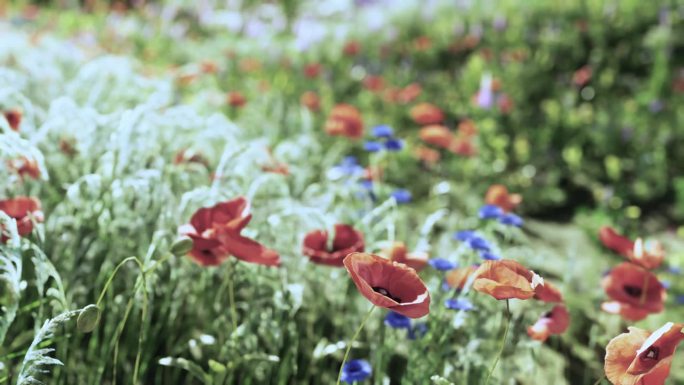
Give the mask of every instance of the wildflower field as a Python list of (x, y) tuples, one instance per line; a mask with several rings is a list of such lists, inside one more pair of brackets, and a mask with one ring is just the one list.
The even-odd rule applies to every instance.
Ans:
[(684, 336), (684, 3), (678, 0), (516, 0), (130, 1), (0, 1), (0, 385), (58, 384), (355, 385), (671, 385), (684, 384), (684, 357), (675, 350)]

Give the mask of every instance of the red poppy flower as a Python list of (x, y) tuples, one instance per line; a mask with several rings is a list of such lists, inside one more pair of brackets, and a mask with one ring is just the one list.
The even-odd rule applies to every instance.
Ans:
[(425, 51), (431, 48), (432, 47), (432, 43), (431, 39), (427, 36), (420, 36), (414, 40), (414, 46), (416, 50), (420, 52)]
[(307, 78), (313, 79), (318, 78), (320, 74), (322, 69), (321, 65), (317, 63), (311, 63), (304, 66), (304, 73)]
[(497, 98), (497, 102), (499, 109), (503, 114), (507, 114), (511, 112), (514, 106), (514, 103), (512, 99), (506, 94), (502, 94)]
[(11, 160), (8, 161), (8, 167), (22, 177), (22, 178), (28, 176), (34, 179), (38, 179), (41, 175), (41, 171), (37, 161), (33, 159), (29, 159), (25, 157), (20, 158)]
[(476, 277), (473, 283), (473, 289), (477, 291), (490, 295), (498, 300), (515, 298), (520, 299), (529, 299), (535, 296), (535, 290), (531, 284), (534, 274), (516, 261), (503, 259), (495, 261), (488, 260), (483, 263), (475, 273)]
[(461, 291), (472, 274), (476, 272), (479, 266), (475, 265), (470, 266), (464, 267), (451, 270), (446, 273), (446, 281), (450, 288), (454, 288)]
[(429, 256), (424, 252), (418, 252), (408, 253), (406, 246), (403, 242), (394, 242), (390, 248), (383, 250), (382, 254), (392, 261), (402, 263), (418, 271), (422, 270), (427, 264)]
[(300, 99), (300, 103), (311, 111), (315, 112), (320, 109), (320, 99), (316, 93), (312, 91), (306, 91), (301, 95)]
[(488, 204), (495, 205), (499, 207), (506, 212), (513, 211), (522, 201), (522, 196), (518, 194), (510, 194), (508, 190), (505, 186), (498, 184), (494, 184), (489, 187), (486, 193), (485, 198), (485, 203)]
[(347, 104), (337, 104), (332, 110), (325, 124), (325, 131), (332, 136), (344, 136), (355, 139), (361, 138), (363, 135), (363, 124), (360, 113), (355, 107)]
[(585, 65), (579, 69), (574, 72), (573, 77), (573, 83), (578, 86), (581, 87), (587, 84), (591, 80), (592, 76), (592, 69), (589, 65)]
[(535, 294), (534, 298), (541, 301), (546, 302), (551, 302), (555, 303), (559, 302), (563, 302), (563, 298), (562, 294), (559, 289), (549, 282), (545, 281), (544, 283), (539, 285), (535, 287)]
[(647, 269), (654, 269), (661, 265), (665, 257), (665, 252), (660, 243), (656, 241), (650, 241), (644, 242), (639, 239), (635, 242), (619, 234), (612, 227), (604, 226), (599, 231), (599, 237), (604, 246), (625, 257), (632, 262), (641, 266)]
[(364, 253), (351, 253), (344, 260), (344, 264), (359, 291), (373, 304), (393, 311), (411, 318), (419, 318), (429, 314), (430, 296), (427, 288), (414, 269), (400, 263), (391, 261), (376, 255)]
[(228, 93), (227, 97), (227, 101), (230, 106), (235, 107), (241, 107), (245, 105), (247, 101), (243, 94), (237, 91), (232, 91)]
[(444, 119), (444, 115), (442, 111), (437, 107), (431, 104), (427, 103), (421, 103), (416, 105), (410, 109), (410, 115), (415, 122), (421, 125), (440, 124)]
[(564, 333), (569, 326), (569, 320), (570, 322), (569, 314), (565, 305), (559, 304), (554, 307), (551, 311), (545, 314), (532, 326), (528, 327), (527, 332), (532, 339), (540, 341), (546, 341), (550, 335), (556, 335)]
[(658, 330), (652, 333), (636, 327), (628, 327), (629, 332), (620, 335), (612, 339), (607, 346), (604, 366), (606, 377), (615, 385), (664, 385), (669, 375), (671, 365), (677, 346), (684, 338), (684, 324), (676, 324), (669, 322)]
[(369, 75), (364, 78), (363, 82), (363, 86), (368, 90), (372, 92), (381, 92), (384, 88), (384, 80), (381, 76), (373, 75)]
[(361, 46), (359, 42), (357, 41), (349, 41), (344, 45), (343, 49), (343, 53), (348, 56), (355, 56), (360, 52)]
[(428, 165), (433, 165), (439, 162), (441, 157), (440, 153), (433, 149), (423, 146), (417, 146), (415, 149), (414, 154), (418, 159)]
[(3, 114), (9, 125), (12, 130), (18, 132), (19, 130), (22, 118), (23, 115), (21, 111), (16, 109), (14, 109), (3, 112)]
[(202, 154), (189, 149), (182, 149), (177, 152), (174, 158), (174, 164), (178, 165), (186, 163), (194, 163), (199, 164), (208, 168), (209, 166), (209, 162)]
[(328, 247), (328, 232), (324, 230), (317, 230), (307, 233), (303, 242), (303, 254), (308, 257), (313, 263), (342, 267), (344, 258), (352, 252), (363, 252), (365, 244), (362, 233), (356, 230), (351, 226), (338, 223), (335, 227), (335, 232), (331, 248)]
[(648, 271), (632, 263), (624, 262), (614, 268), (602, 279), (602, 285), (606, 293), (613, 301), (604, 303), (601, 308), (607, 312), (620, 315), (626, 319), (636, 321), (645, 318), (648, 314), (662, 312), (667, 292), (656, 276)]
[[(41, 205), (40, 201), (34, 198), (21, 196), (12, 199), (0, 200), (0, 210), (16, 221), (18, 234), (21, 236), (26, 236), (32, 232), (34, 222), (43, 222), (44, 218), (41, 209)], [(6, 236), (0, 235), (0, 241), (4, 244), (7, 240)]]
[(250, 221), (253, 216), (249, 213), (248, 202), (244, 197), (239, 197), (229, 201), (220, 203), (210, 207), (201, 208), (193, 215), (189, 224), (182, 225), (179, 229), (179, 233), (190, 237), (193, 241), (193, 248), (189, 254), (198, 263), (205, 266), (217, 266), (231, 255), (243, 261), (270, 266), (279, 266), (280, 258), (276, 252), (265, 247), (252, 239), (241, 236), (240, 232)]
[(427, 143), (438, 147), (447, 149), (452, 145), (454, 138), (453, 134), (447, 127), (440, 125), (428, 125), (420, 128), (419, 135), (420, 139)]

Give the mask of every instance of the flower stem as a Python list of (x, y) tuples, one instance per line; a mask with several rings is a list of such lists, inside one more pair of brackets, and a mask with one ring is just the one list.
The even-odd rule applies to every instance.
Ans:
[(357, 329), (349, 342), (344, 355), (342, 363), (339, 370), (336, 385), (340, 385), (344, 366), (348, 358), (351, 349), (353, 344), (363, 328), (370, 317), (370, 316), (375, 308), (375, 305), (373, 305), (368, 312), (362, 322)]
[(237, 321), (237, 314), (234, 295), (234, 269), (232, 261), (228, 261), (227, 274), (229, 283), (229, 303), (231, 315), (231, 320), (233, 328), (234, 333), (238, 326)]
[(594, 385), (598, 385), (602, 382), (605, 377), (606, 376), (603, 376), (599, 378), (594, 384)]
[(509, 304), (509, 300), (507, 298), (506, 303), (506, 324), (502, 341), (500, 350), (499, 351), (494, 362), (493, 362), (492, 366), (484, 383), (486, 385), (488, 384), (491, 377), (503, 353), (505, 346), (505, 344), (511, 321), (511, 316)]

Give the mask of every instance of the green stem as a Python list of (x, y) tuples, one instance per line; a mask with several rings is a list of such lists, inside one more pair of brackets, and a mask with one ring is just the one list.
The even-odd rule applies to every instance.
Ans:
[(238, 326), (237, 319), (237, 314), (234, 295), (234, 270), (232, 261), (228, 261), (227, 273), (229, 284), (229, 304), (231, 315), (231, 319), (233, 328), (233, 332), (235, 332)]
[(603, 376), (599, 378), (594, 384), (594, 385), (598, 385), (602, 382), (605, 377), (606, 376)]
[(343, 359), (342, 363), (339, 370), (336, 385), (338, 385), (341, 383), (341, 379), (344, 366), (348, 358), (351, 349), (353, 344), (363, 328), (370, 317), (372, 313), (375, 308), (375, 305), (373, 305), (368, 312), (362, 322), (359, 326), (355, 332), (346, 349)]
[(503, 353), (505, 346), (505, 344), (511, 321), (511, 316), (509, 304), (509, 300), (507, 298), (506, 303), (506, 324), (502, 341), (500, 349), (495, 359), (484, 383), (486, 385), (488, 384), (491, 377)]

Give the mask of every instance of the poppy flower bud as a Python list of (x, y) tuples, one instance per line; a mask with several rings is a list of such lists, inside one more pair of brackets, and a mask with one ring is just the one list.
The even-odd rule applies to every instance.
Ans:
[(89, 333), (93, 331), (97, 326), (99, 322), (100, 316), (100, 310), (98, 306), (93, 304), (91, 304), (83, 308), (77, 319), (77, 326), (78, 330), (84, 333)]
[(171, 246), (170, 251), (173, 255), (178, 257), (183, 256), (190, 252), (193, 247), (193, 241), (190, 237), (184, 236), (180, 236), (182, 237), (177, 238)]

